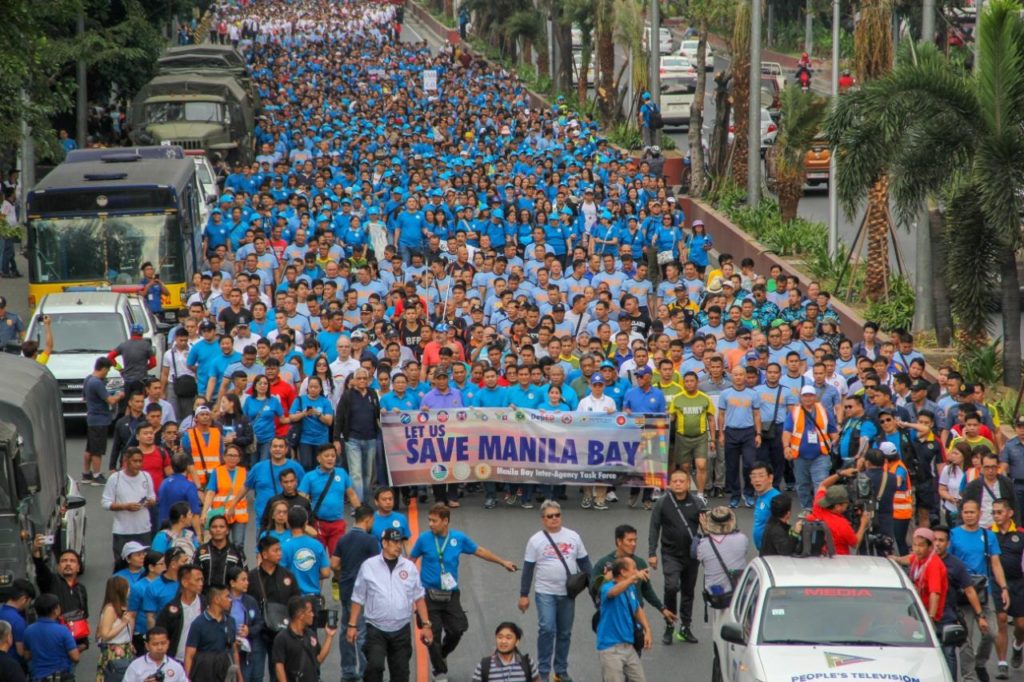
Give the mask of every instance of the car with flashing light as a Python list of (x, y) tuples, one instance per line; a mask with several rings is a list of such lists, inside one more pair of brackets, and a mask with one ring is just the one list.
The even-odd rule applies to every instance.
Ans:
[[(62, 410), (65, 419), (85, 418), (86, 408), (82, 391), (85, 378), (92, 372), (96, 358), (106, 355), (129, 337), (132, 327), (138, 325), (144, 338), (150, 341), (157, 359), (163, 356), (165, 341), (156, 320), (145, 304), (145, 300), (136, 292), (116, 291), (111, 288), (105, 290), (95, 287), (71, 287), (67, 292), (45, 295), (32, 315), (26, 333), (26, 339), (38, 340), (43, 345), (43, 317), (49, 317), (54, 346), (46, 365), (60, 385)], [(108, 391), (115, 392), (123, 387), (124, 382), (116, 368), (111, 370), (106, 379)], [(159, 368), (154, 368), (150, 373), (155, 375)]]
[(947, 626), (937, 634), (909, 576), (896, 564), (882, 557), (844, 556), (813, 558), (770, 556), (756, 558), (748, 565), (737, 584), (731, 604), (716, 618), (713, 633), (713, 682), (794, 682), (833, 679), (881, 679), (953, 682), (941, 646), (957, 646), (963, 641), (964, 631), (959, 625)]

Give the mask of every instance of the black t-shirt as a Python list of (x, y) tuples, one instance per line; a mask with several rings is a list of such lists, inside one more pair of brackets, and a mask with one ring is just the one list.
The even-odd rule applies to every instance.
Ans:
[(224, 325), (224, 334), (230, 334), (236, 325), (243, 322), (250, 323), (253, 318), (251, 311), (242, 306), (237, 313), (228, 307), (221, 311), (218, 317), (219, 321)]
[(341, 601), (345, 603), (350, 600), (359, 569), (364, 561), (380, 553), (380, 545), (375, 537), (358, 527), (354, 527), (337, 542), (333, 555), (341, 559), (341, 572), (339, 581)]
[(1024, 577), (1024, 570), (1022, 570), (1022, 555), (1024, 555), (1024, 532), (1016, 530), (1005, 533), (996, 532), (1001, 551), (1000, 558), (1007, 581), (1021, 581)]
[(641, 314), (641, 315), (629, 318), (632, 327), (632, 331), (637, 333), (646, 339), (648, 337), (652, 323), (651, 319), (646, 315)]
[(274, 505), (279, 501), (286, 501), (289, 505), (289, 510), (293, 507), (299, 507), (306, 511), (308, 518), (312, 519), (312, 504), (310, 500), (304, 496), (296, 492), (293, 496), (288, 496), (282, 493), (274, 496), (268, 502), (264, 510), (264, 514), (260, 521), (260, 528), (266, 528), (269, 522)]
[(869, 468), (862, 473), (871, 481), (871, 498), (878, 498), (878, 513), (890, 516), (893, 514), (893, 507), (894, 497), (897, 487), (896, 477), (890, 474), (886, 478), (885, 489), (880, 498), (878, 497), (882, 482), (883, 476), (883, 468)]
[(320, 650), (320, 643), (314, 630), (308, 630), (301, 635), (296, 635), (290, 627), (277, 634), (274, 640), (271, 653), (272, 669), (276, 671), (276, 664), (283, 663), (286, 673), (286, 678), (291, 682), (316, 682), (319, 678), (319, 664), (316, 660)]
[(422, 335), (423, 324), (419, 324), (413, 329), (404, 324), (400, 324), (398, 332), (402, 345), (411, 349), (417, 352), (419, 348)]

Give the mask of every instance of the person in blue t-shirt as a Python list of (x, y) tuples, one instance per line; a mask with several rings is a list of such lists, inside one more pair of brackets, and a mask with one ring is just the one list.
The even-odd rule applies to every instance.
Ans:
[(286, 440), (281, 437), (273, 437), (269, 445), (270, 458), (259, 462), (252, 466), (246, 478), (246, 487), (254, 492), (254, 510), (256, 519), (263, 519), (267, 504), (274, 496), (282, 494), (283, 488), (280, 479), (282, 473), (286, 471), (294, 472), (297, 480), (301, 482), (306, 470), (295, 460), (288, 457), (288, 448)]
[(314, 467), (315, 456), (319, 446), (330, 442), (330, 428), (333, 424), (334, 416), (334, 408), (330, 401), (323, 394), (322, 378), (310, 375), (307, 379), (307, 394), (298, 396), (292, 403), (289, 416), (283, 419), (292, 423), (301, 423), (301, 434), (299, 439), (298, 458), (306, 470)]
[(321, 595), (321, 580), (331, 577), (330, 562), (324, 546), (316, 539), (306, 534), (305, 530), (308, 520), (308, 516), (305, 510), (299, 507), (291, 507), (288, 513), (288, 525), (292, 536), (282, 544), (282, 557), (281, 564), (293, 574), (300, 592), (304, 595)]
[(270, 380), (264, 375), (260, 375), (253, 380), (252, 395), (248, 396), (243, 407), (243, 411), (251, 426), (257, 447), (258, 461), (266, 461), (271, 455), (271, 444), (275, 434), (276, 425), (284, 416), (284, 408), (279, 398), (270, 392)]
[(760, 549), (765, 527), (771, 516), (771, 500), (782, 493), (774, 486), (773, 469), (770, 463), (758, 461), (752, 466), (749, 473), (750, 480), (756, 496), (755, 500), (752, 535), (755, 548)]
[(376, 508), (371, 530), (371, 536), (379, 539), (386, 528), (398, 528), (407, 537), (411, 536), (407, 518), (404, 514), (394, 511), (395, 501), (395, 493), (392, 487), (381, 487), (374, 493), (374, 501)]
[(128, 583), (129, 587), (133, 589), (138, 581), (142, 580), (145, 576), (145, 561), (146, 553), (149, 547), (137, 541), (129, 541), (123, 547), (121, 553), (122, 561), (128, 565), (112, 574), (115, 576), (124, 578)]
[(74, 666), (79, 662), (81, 653), (68, 627), (59, 621), (61, 610), (57, 596), (45, 592), (33, 601), (38, 620), (26, 628), (24, 638), (24, 648), (29, 659), (31, 679), (38, 680), (64, 673), (73, 676)]
[(27, 624), (24, 613), (35, 597), (37, 593), (34, 585), (26, 579), (16, 579), (6, 591), (6, 602), (0, 605), (0, 620), (6, 621), (11, 627), (13, 639), (9, 653), (15, 661), (24, 668), (26, 664), (23, 654), (24, 650), (24, 635)]
[(461, 555), (470, 554), (500, 565), (510, 572), (519, 570), (515, 564), (494, 554), (481, 546), (464, 533), (450, 528), (451, 511), (445, 504), (438, 504), (431, 508), (428, 517), (429, 531), (422, 533), (415, 543), (409, 555), (413, 561), (421, 557), (420, 570), (422, 586), (427, 590), (426, 603), (433, 634), (433, 642), (428, 648), (435, 678), (448, 673), (447, 658), (454, 650), (469, 626), (466, 615), (461, 606), (458, 568)]
[(622, 557), (608, 564), (600, 588), (600, 614), (596, 634), (596, 646), (603, 671), (614, 671), (623, 679), (642, 679), (642, 669), (639, 655), (634, 648), (636, 622), (643, 627), (643, 647), (649, 651), (652, 644), (651, 630), (641, 603), (637, 586), (641, 582), (649, 579), (647, 570), (638, 571), (632, 557)]

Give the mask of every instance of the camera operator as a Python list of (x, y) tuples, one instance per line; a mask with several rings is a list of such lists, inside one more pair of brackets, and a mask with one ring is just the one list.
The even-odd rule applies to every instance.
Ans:
[(123, 682), (163, 682), (167, 680), (175, 681), (186, 679), (183, 667), (176, 661), (167, 655), (170, 643), (168, 633), (163, 627), (157, 626), (148, 631), (146, 637), (146, 654), (135, 659), (130, 665), (124, 675)]
[(857, 474), (856, 469), (850, 468), (829, 476), (820, 484), (815, 495), (811, 514), (807, 519), (820, 521), (827, 526), (832, 536), (836, 555), (849, 555), (857, 551), (868, 529), (871, 516), (867, 514), (861, 515), (858, 531), (854, 530), (847, 516), (849, 506), (849, 494), (844, 483)]
[[(894, 542), (895, 532), (893, 513), (898, 481), (890, 472), (886, 457), (882, 449), (872, 448), (865, 452), (858, 465), (861, 470), (856, 476), (853, 483), (852, 496), (854, 501), (851, 507), (850, 521), (856, 525), (864, 515), (868, 517), (870, 532), (867, 553), (872, 554), (891, 546)], [(872, 536), (880, 542), (871, 542)]]

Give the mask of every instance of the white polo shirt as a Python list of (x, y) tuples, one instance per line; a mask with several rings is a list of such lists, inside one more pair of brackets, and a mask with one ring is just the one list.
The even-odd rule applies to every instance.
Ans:
[(415, 564), (404, 556), (400, 556), (393, 571), (389, 568), (381, 554), (366, 560), (361, 566), (353, 589), (352, 600), (362, 606), (365, 620), (378, 629), (387, 632), (395, 632), (409, 625), (416, 600), (424, 597), (425, 591), (421, 584), (418, 570)]
[(161, 663), (155, 663), (147, 654), (134, 660), (128, 668), (123, 678), (123, 682), (143, 682), (150, 677), (158, 670), (163, 670), (165, 682), (187, 682), (187, 677), (182, 666), (167, 654)]

